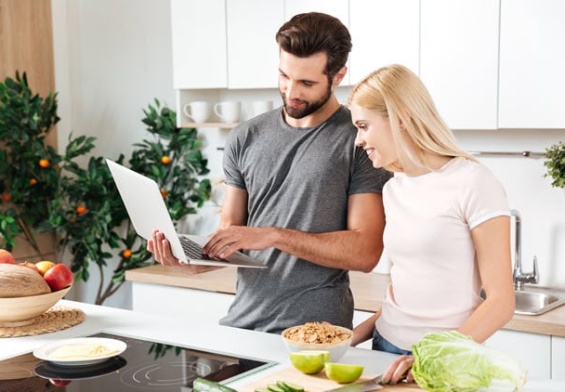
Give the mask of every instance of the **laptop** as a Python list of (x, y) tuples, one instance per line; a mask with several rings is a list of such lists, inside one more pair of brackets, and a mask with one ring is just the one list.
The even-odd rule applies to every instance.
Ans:
[(147, 240), (151, 238), (153, 230), (157, 229), (162, 232), (170, 243), (173, 255), (184, 264), (215, 266), (229, 266), (251, 268), (267, 268), (264, 264), (240, 252), (236, 252), (225, 259), (212, 259), (202, 253), (203, 246), (208, 242), (208, 238), (204, 236), (178, 234), (171, 219), (158, 185), (155, 181), (117, 163), (106, 158), (106, 161), (134, 228), (138, 235)]

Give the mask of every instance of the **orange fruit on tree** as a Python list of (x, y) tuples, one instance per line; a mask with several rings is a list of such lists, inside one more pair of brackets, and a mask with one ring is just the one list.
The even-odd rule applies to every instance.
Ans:
[(36, 185), (37, 184), (37, 180), (35, 178), (31, 178), (29, 181), (30, 186)]
[(163, 198), (166, 198), (168, 195), (168, 191), (164, 189), (161, 189), (160, 191)]
[(125, 249), (122, 253), (122, 256), (127, 259), (131, 257), (132, 253), (133, 252), (129, 249)]
[(43, 158), (39, 160), (39, 166), (42, 168), (48, 168), (50, 164), (49, 160), (44, 158)]
[(76, 212), (78, 215), (82, 215), (86, 213), (87, 212), (87, 208), (86, 207), (81, 205), (82, 206), (77, 206), (76, 208)]
[(11, 195), (9, 193), (5, 192), (3, 193), (2, 194), (2, 200), (6, 202), (9, 202), (11, 199)]
[(171, 160), (171, 158), (169, 156), (165, 155), (161, 157), (161, 162), (163, 165), (167, 165), (170, 164)]

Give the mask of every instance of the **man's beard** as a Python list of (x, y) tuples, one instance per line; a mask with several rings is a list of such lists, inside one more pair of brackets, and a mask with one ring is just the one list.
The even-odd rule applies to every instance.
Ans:
[(286, 98), (285, 94), (281, 92), (281, 96), (283, 100), (283, 103), (286, 114), (290, 117), (294, 119), (301, 119), (317, 111), (327, 103), (330, 98), (332, 93), (331, 86), (329, 86), (325, 94), (319, 100), (312, 102), (301, 101), (304, 105), (299, 108), (294, 108), (287, 104)]

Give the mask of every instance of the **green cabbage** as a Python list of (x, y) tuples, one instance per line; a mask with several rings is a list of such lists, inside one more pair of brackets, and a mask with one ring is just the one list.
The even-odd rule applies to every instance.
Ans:
[(526, 372), (518, 361), (504, 352), (490, 348), (475, 342), (470, 338), (455, 331), (448, 331), (436, 333), (428, 333), (411, 348), (415, 359), (412, 369), (412, 373), (417, 384), (422, 388), (428, 391), (443, 392), (469, 392), (474, 391), (487, 392), (510, 392), (521, 391), (526, 381)]

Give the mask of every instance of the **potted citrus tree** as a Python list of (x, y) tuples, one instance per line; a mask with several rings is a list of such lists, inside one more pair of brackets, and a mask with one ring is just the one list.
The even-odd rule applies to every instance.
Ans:
[[(50, 94), (44, 99), (29, 89), (25, 72), (21, 77), (17, 73), (15, 79), (7, 78), (0, 86), (0, 248), (13, 249), (18, 236), (22, 236), (37, 251), (39, 260), (44, 258), (37, 240), (38, 233), (47, 232), (56, 233), (57, 260), (68, 260), (76, 280), (90, 282), (90, 267), (98, 268), (100, 274), (95, 303), (101, 304), (124, 284), (126, 270), (154, 263), (145, 247), (145, 241), (135, 233), (103, 157), (90, 156), (85, 167), (77, 162), (79, 157), (86, 158), (94, 147), (95, 138), (90, 136), (70, 137), (62, 155), (45, 143), (45, 138), (58, 121), (56, 94)], [(196, 129), (176, 127), (176, 113), (157, 101), (144, 110), (143, 120), (149, 136), (136, 145), (129, 161), (130, 168), (156, 180), (161, 187), (163, 196), (172, 218), (176, 222), (193, 213), (209, 198), (211, 190), (210, 181), (202, 176), (208, 173), (207, 160), (203, 157)], [(104, 273), (109, 266), (113, 266), (111, 279), (105, 279)], [(116, 160), (123, 165), (126, 160), (122, 153)]]

